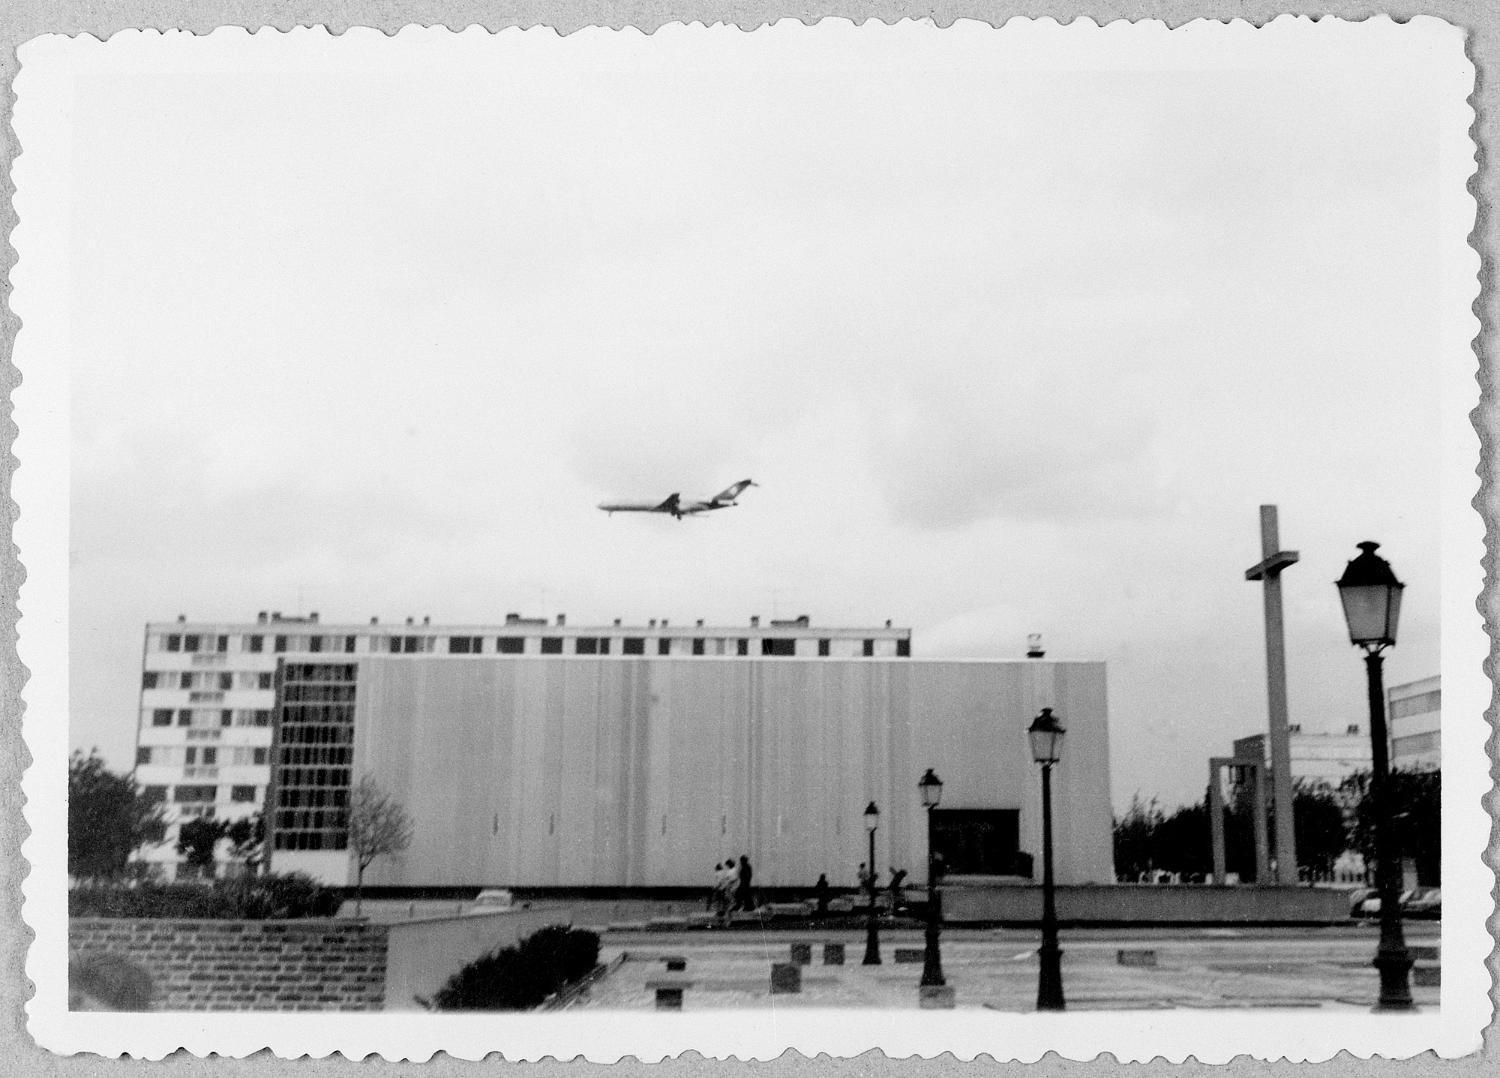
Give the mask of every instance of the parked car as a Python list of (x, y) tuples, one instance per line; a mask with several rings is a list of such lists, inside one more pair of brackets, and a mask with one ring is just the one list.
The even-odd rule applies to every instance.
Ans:
[(1423, 888), (1419, 887), (1405, 893), (1402, 897), (1400, 906), (1403, 916), (1424, 919), (1441, 917), (1441, 892), (1439, 888)]
[(510, 910), (514, 905), (514, 897), (511, 891), (507, 889), (492, 888), (481, 890), (472, 905), (464, 911), (466, 915), (480, 915)]
[(1381, 904), (1378, 892), (1375, 888), (1358, 888), (1350, 894), (1350, 916), (1357, 918), (1373, 917), (1378, 916)]

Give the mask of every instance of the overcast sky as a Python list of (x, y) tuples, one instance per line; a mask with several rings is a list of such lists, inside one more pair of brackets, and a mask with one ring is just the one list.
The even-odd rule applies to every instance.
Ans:
[[(56, 193), (72, 214), (71, 741), (130, 766), (144, 622), (319, 610), (325, 620), (495, 621), (512, 611), (590, 621), (810, 615), (816, 624), (911, 626), (915, 657), (1020, 657), (1028, 632), (1043, 632), (1051, 656), (1107, 661), (1115, 804), (1139, 791), (1171, 805), (1201, 796), (1207, 758), (1266, 725), (1261, 592), (1242, 575), (1259, 558), (1258, 505), (1280, 505), (1283, 544), (1303, 557), (1285, 576), (1291, 720), (1315, 732), (1366, 722), (1362, 666), (1347, 641), (1333, 583), (1360, 540), (1375, 538), (1409, 587), (1389, 684), (1439, 672), (1439, 379), (1454, 308), (1441, 277), (1465, 239), (1442, 215), (1464, 187), (1439, 150), (1464, 129), (1459, 40), (1378, 22), (1263, 31), (1200, 25), (1191, 40), (1156, 28), (783, 25), (771, 30), (475, 34), (134, 35), (45, 45), (90, 69), (74, 85), (70, 189)], [(705, 496), (747, 475), (760, 483), (731, 511), (686, 521), (599, 513), (601, 499)]]

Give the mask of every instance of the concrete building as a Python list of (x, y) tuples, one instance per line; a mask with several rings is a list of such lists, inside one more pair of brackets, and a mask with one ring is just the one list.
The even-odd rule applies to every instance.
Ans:
[[(149, 796), (167, 805), (169, 826), (165, 842), (140, 854), (157, 876), (175, 878), (181, 859), (175, 848), (179, 824), (196, 816), (231, 821), (261, 811), (270, 779), (277, 692), (274, 679), (281, 660), (310, 662), (390, 656), (439, 662), (513, 660), (518, 657), (583, 657), (587, 660), (616, 656), (722, 657), (732, 660), (845, 658), (903, 659), (911, 655), (909, 628), (831, 628), (812, 625), (807, 617), (766, 622), (751, 617), (749, 626), (678, 625), (654, 619), (645, 625), (572, 626), (562, 614), (553, 621), (510, 614), (501, 623), (486, 625), (432, 625), (429, 618), (406, 618), (404, 623), (325, 623), (316, 612), (301, 617), (263, 611), (251, 622), (188, 621), (148, 624), (145, 630), (134, 777)], [(215, 871), (222, 873), (228, 865), (222, 858)]]
[(1388, 715), (1392, 767), (1410, 770), (1421, 770), (1441, 768), (1441, 688), (1439, 675), (1391, 687), (1387, 691)]
[[(1056, 872), (1061, 883), (1113, 882), (1105, 665), (1097, 662), (916, 660), (874, 655), (784, 657), (736, 644), (720, 655), (653, 649), (585, 658), (569, 653), (450, 658), (419, 652), (328, 655), (282, 662), (275, 732), (270, 846), (275, 871), (303, 871), (334, 885), (354, 880), (343, 816), (351, 788), (367, 775), (407, 808), (417, 827), (409, 850), (373, 862), (365, 883), (388, 886), (706, 886), (717, 861), (747, 853), (759, 885), (808, 887), (825, 871), (834, 885), (851, 885), (868, 848), (862, 812), (872, 800), (880, 810), (875, 863), (907, 868), (914, 882), (924, 879), (928, 838), (916, 782), (929, 766), (945, 781), (942, 804), (934, 819), (936, 842), (953, 873), (1025, 874), (1041, 852), (1040, 776), (1029, 754), (1026, 728), (1043, 705), (1053, 707), (1068, 729), (1064, 756), (1054, 773)], [(795, 627), (794, 655), (818, 633), (809, 626)]]
[[(1303, 732), (1295, 723), (1290, 729), (1290, 762), (1293, 781), (1324, 782), (1335, 788), (1350, 773), (1371, 768), (1372, 753), (1369, 735), (1359, 724), (1349, 724), (1342, 733), (1321, 733)], [(1236, 739), (1233, 743), (1234, 756), (1262, 760), (1270, 767), (1266, 733)]]

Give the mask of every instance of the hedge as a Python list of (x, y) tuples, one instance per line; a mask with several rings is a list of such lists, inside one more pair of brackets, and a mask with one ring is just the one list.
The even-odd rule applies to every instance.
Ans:
[(222, 879), (208, 886), (198, 883), (159, 883), (145, 882), (131, 886), (115, 883), (90, 883), (73, 888), (69, 893), (69, 916), (77, 918), (138, 918), (250, 920), (328, 918), (336, 914), (343, 898), (339, 891), (323, 887), (304, 873)]
[(431, 999), (430, 1005), (437, 1010), (524, 1010), (536, 1007), (558, 990), (590, 973), (597, 965), (600, 942), (597, 933), (555, 925), (543, 928), (513, 945), (499, 948), (473, 961), (451, 977)]

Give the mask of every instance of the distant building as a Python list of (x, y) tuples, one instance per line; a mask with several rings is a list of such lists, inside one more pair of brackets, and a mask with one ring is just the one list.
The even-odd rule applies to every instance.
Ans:
[[(1357, 724), (1349, 724), (1343, 733), (1306, 733), (1294, 724), (1289, 730), (1290, 770), (1293, 781), (1323, 782), (1335, 788), (1349, 774), (1371, 768), (1372, 750), (1369, 735)], [(1268, 734), (1261, 733), (1237, 739), (1233, 743), (1234, 755), (1253, 758), (1264, 762), (1269, 769)]]
[[(232, 821), (261, 811), (271, 779), (277, 708), (276, 674), (281, 660), (309, 663), (359, 660), (377, 656), (422, 657), (430, 665), (462, 659), (664, 657), (905, 659), (910, 656), (911, 630), (906, 628), (831, 628), (813, 625), (807, 617), (765, 622), (751, 617), (749, 626), (706, 626), (702, 621), (680, 625), (653, 619), (646, 625), (570, 626), (562, 614), (555, 621), (510, 614), (500, 624), (433, 626), (427, 618), (392, 624), (329, 624), (313, 613), (303, 617), (263, 611), (251, 622), (187, 621), (148, 624), (145, 629), (134, 777), (148, 796), (167, 805), (169, 827), (165, 842), (141, 854), (157, 875), (175, 879), (181, 859), (175, 848), (179, 823), (197, 817)], [(348, 765), (348, 750), (330, 744), (318, 747), (321, 763)]]
[(1392, 767), (1410, 770), (1423, 770), (1441, 768), (1441, 697), (1440, 676), (1432, 677), (1391, 687), (1387, 691), (1388, 720)]

